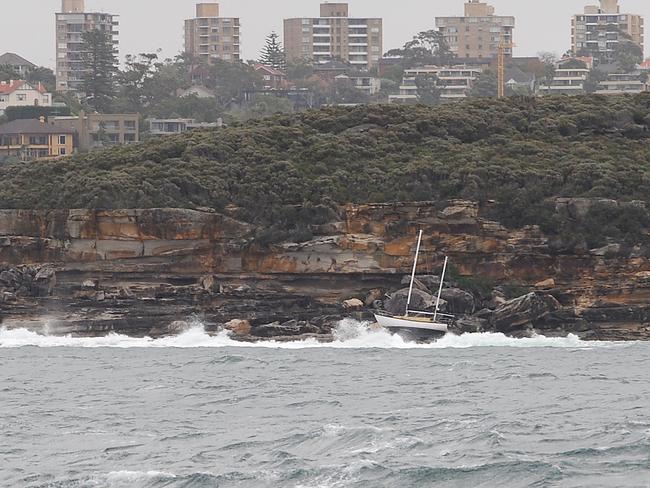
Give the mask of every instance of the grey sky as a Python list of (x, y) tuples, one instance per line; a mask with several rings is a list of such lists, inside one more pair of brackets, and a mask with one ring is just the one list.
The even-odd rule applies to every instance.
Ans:
[[(164, 57), (173, 56), (182, 50), (183, 19), (193, 17), (195, 0), (86, 0), (87, 10), (102, 11), (120, 14), (120, 60), (128, 53), (153, 52), (160, 48)], [(598, 2), (594, 0), (489, 0), (497, 8), (497, 14), (517, 16), (517, 24), (515, 32), (516, 56), (534, 55), (541, 51), (565, 52), (570, 46), (570, 16), (581, 11), (585, 4)], [(0, 53), (7, 51), (15, 52), (38, 64), (54, 67), (54, 13), (60, 9), (60, 0), (0, 0), (10, 6), (3, 5), (0, 31)], [(464, 0), (349, 0), (351, 15), (361, 17), (384, 17), (385, 50), (400, 46), (416, 32), (432, 28), (435, 16), (462, 15)], [(267, 34), (274, 30), (281, 34), (283, 17), (318, 17), (320, 0), (221, 0), (221, 11), (224, 16), (239, 16), (242, 20), (242, 43), (244, 59), (256, 59)], [(622, 9), (627, 13), (642, 13), (650, 23), (650, 0), (621, 0)], [(650, 56), (650, 34), (646, 39), (646, 54)]]

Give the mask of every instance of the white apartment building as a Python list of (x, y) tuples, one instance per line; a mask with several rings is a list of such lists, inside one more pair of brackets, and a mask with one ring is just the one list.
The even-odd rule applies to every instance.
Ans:
[(555, 71), (552, 83), (538, 86), (538, 93), (542, 94), (553, 95), (559, 94), (576, 95), (585, 93), (585, 83), (588, 78), (590, 70), (586, 68), (560, 68)]
[(452, 67), (446, 67), (429, 66), (420, 68), (410, 69), (405, 71), (399, 95), (390, 95), (388, 100), (392, 103), (417, 103), (418, 99), (417, 78), (421, 76), (436, 76), (438, 79), (438, 86), (442, 89), (441, 99), (449, 100), (466, 98), (474, 83), (483, 70), (479, 67), (458, 66)]

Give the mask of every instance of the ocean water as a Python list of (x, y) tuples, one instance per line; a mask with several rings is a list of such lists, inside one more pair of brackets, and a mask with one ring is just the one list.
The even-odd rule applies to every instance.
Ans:
[(335, 344), (313, 342), (238, 344), (224, 335), (209, 337), (198, 327), (178, 337), (154, 340), (110, 336), (99, 339), (48, 338), (23, 330), (0, 330), (0, 486), (54, 488), (367, 487), (650, 487), (650, 344), (587, 343), (575, 337), (512, 339), (496, 334), (451, 335), (432, 345), (414, 345), (380, 331), (368, 332), (362, 323), (342, 322)]

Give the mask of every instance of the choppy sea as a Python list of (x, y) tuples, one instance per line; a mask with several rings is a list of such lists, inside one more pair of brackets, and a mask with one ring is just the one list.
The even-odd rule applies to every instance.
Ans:
[(178, 337), (155, 340), (118, 336), (84, 339), (41, 336), (25, 330), (0, 330), (0, 487), (59, 488), (354, 487), (650, 487), (650, 343), (589, 343), (575, 337), (512, 339), (496, 334), (451, 335), (432, 345), (414, 345), (380, 331), (368, 331), (363, 324), (347, 321), (340, 324), (335, 344), (311, 342), (240, 344), (223, 335), (209, 337), (199, 326)]

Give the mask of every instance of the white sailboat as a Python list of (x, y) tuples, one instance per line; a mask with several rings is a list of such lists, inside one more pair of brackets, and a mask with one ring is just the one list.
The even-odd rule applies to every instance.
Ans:
[(423, 233), (420, 229), (411, 277), (405, 313), (402, 317), (385, 313), (375, 313), (375, 317), (379, 325), (391, 332), (401, 335), (408, 339), (422, 340), (426, 340), (442, 336), (448, 332), (449, 326), (448, 322), (452, 321), (454, 317), (450, 315), (440, 313), (439, 308), (448, 262), (447, 256), (445, 259), (435, 306), (435, 312), (415, 311), (410, 308)]

